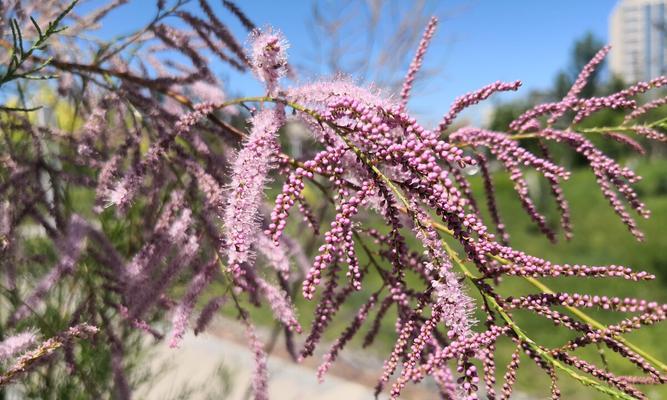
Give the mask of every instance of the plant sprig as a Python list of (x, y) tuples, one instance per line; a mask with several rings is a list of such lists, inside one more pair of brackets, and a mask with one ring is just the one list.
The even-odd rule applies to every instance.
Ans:
[[(48, 23), (47, 27), (43, 30), (31, 15), (30, 19), (38, 35), (27, 50), (24, 44), (24, 39), (22, 31), (16, 18), (11, 18), (10, 25), (12, 36), (12, 43), (10, 60), (4, 72), (0, 77), (0, 87), (7, 83), (18, 79), (39, 80), (47, 80), (56, 77), (56, 75), (44, 75), (38, 74), (51, 62), (52, 58), (41, 60), (37, 66), (22, 71), (22, 66), (31, 58), (36, 51), (40, 51), (46, 48), (48, 40), (53, 36), (67, 29), (67, 26), (61, 25), (62, 21), (72, 10), (79, 0), (73, 0), (54, 20)], [(41, 107), (16, 107), (0, 106), (0, 111), (21, 111), (26, 112), (35, 111)]]

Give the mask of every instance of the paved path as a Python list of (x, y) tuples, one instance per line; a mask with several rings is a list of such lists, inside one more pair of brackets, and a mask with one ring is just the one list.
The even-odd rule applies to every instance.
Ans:
[[(186, 335), (179, 349), (169, 349), (164, 340), (155, 350), (156, 356), (151, 358), (153, 371), (163, 367), (163, 372), (149, 387), (145, 387), (134, 397), (139, 399), (158, 400), (186, 399), (199, 400), (249, 400), (248, 394), (254, 362), (253, 354), (248, 350), (245, 335), (245, 329), (235, 320), (220, 318), (213, 322), (206, 333), (196, 337), (192, 334)], [(269, 398), (273, 400), (311, 399), (322, 400), (374, 400), (373, 387), (381, 373), (382, 361), (363, 351), (342, 351), (323, 383), (318, 383), (315, 372), (322, 358), (322, 353), (328, 346), (320, 346), (320, 350), (303, 364), (297, 364), (291, 360), (284, 349), (284, 343), (281, 336), (269, 359)], [(428, 378), (419, 385), (410, 385), (404, 391), (400, 399), (407, 400), (438, 399), (437, 390), (433, 381)], [(514, 393), (512, 400), (528, 400), (529, 396), (519, 393)], [(185, 385), (194, 391), (178, 396)], [(270, 333), (259, 331), (265, 343)], [(388, 397), (384, 395), (379, 398), (384, 400)]]
[[(197, 399), (216, 399), (245, 400), (254, 363), (252, 354), (245, 346), (234, 341), (209, 334), (196, 336), (190, 335), (186, 336), (180, 349), (170, 349), (164, 344), (160, 344), (156, 350), (157, 356), (154, 360), (154, 368), (167, 367), (165, 371), (147, 392), (140, 393), (137, 398), (161, 400), (178, 398)], [(269, 394), (271, 399), (284, 400), (296, 399), (349, 400), (365, 400), (373, 398), (372, 388), (333, 376), (328, 376), (324, 383), (318, 383), (313, 370), (276, 356), (271, 356), (269, 360)], [(229, 376), (228, 383), (232, 383), (230, 388), (216, 371), (220, 365)], [(179, 392), (186, 384), (196, 392), (178, 397)], [(227, 390), (228, 396), (221, 396)]]

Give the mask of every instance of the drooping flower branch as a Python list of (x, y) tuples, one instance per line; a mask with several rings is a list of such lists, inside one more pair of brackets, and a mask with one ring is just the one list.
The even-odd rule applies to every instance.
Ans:
[[(489, 342), (461, 342), (466, 352), (478, 353), (486, 365), (492, 365), (493, 355), (483, 350), (495, 343), (500, 336), (511, 336), (552, 379), (552, 396), (560, 395), (554, 372), (559, 369), (585, 384), (619, 396), (635, 396), (639, 392), (616, 378), (601, 379), (613, 387), (609, 388), (580, 373), (591, 373), (592, 369), (581, 363), (572, 363), (558, 351), (550, 351), (534, 343), (513, 321), (511, 311), (497, 295), (493, 283), (499, 275), (533, 277), (571, 275), (587, 277), (620, 277), (632, 280), (653, 279), (652, 275), (617, 266), (600, 266), (556, 265), (510, 248), (498, 242), (485, 226), (463, 193), (464, 188), (448, 178), (448, 170), (475, 163), (474, 159), (464, 156), (458, 146), (486, 146), (509, 170), (523, 204), (527, 211), (550, 238), (556, 239), (544, 217), (538, 214), (530, 198), (520, 167), (527, 166), (540, 171), (551, 184), (562, 214), (563, 225), (569, 235), (569, 212), (557, 180), (568, 178), (568, 172), (553, 162), (548, 154), (542, 159), (523, 149), (512, 135), (464, 127), (449, 134), (446, 141), (439, 139), (390, 102), (378, 98), (371, 91), (358, 98), (346, 97), (341, 89), (328, 91), (329, 95), (323, 99), (316, 94), (312, 97), (297, 88), (293, 97), (288, 91), (286, 98), (262, 98), (293, 107), (297, 117), (308, 122), (316, 138), (328, 147), (315, 158), (301, 165), (289, 179), (280, 195), (269, 232), (275, 240), (281, 236), (276, 229), (283, 229), (288, 210), (304, 189), (304, 180), (319, 174), (327, 176), (337, 194), (336, 202), (340, 202), (334, 222), (304, 288), (307, 299), (312, 296), (324, 270), (343, 262), (355, 269), (354, 248), (332, 238), (347, 233), (348, 220), (359, 211), (349, 205), (365, 204), (357, 199), (373, 195), (386, 204), (379, 215), (386, 215), (398, 199), (417, 228), (417, 238), (427, 247), (430, 258), (438, 260), (438, 269), (424, 260), (406, 264), (432, 280), (429, 290), (422, 294), (408, 292), (400, 270), (382, 276), (392, 289), (392, 297), (404, 316), (399, 321), (399, 338), (380, 383), (386, 382), (395, 369), (400, 355), (408, 354), (399, 379), (392, 389), (392, 396), (397, 397), (408, 380), (420, 381), (418, 355), (433, 345), (448, 349), (467, 335), (451, 329), (459, 318), (445, 312), (437, 299), (448, 298), (462, 310), (472, 302), (453, 295), (458, 289), (447, 289), (447, 295), (438, 294), (447, 286), (456, 283), (457, 279), (442, 273), (452, 256), (491, 306), (486, 309), (491, 319)], [(604, 195), (616, 199), (604, 179), (613, 182), (630, 205), (646, 216), (644, 209), (629, 185), (636, 182), (636, 176), (597, 150), (581, 133), (532, 124), (533, 137), (559, 142), (564, 139), (578, 151), (588, 155), (593, 168), (601, 183)], [(435, 256), (441, 240), (433, 231), (421, 207), (433, 210), (443, 222), (443, 229), (460, 243), (466, 256), (460, 259), (448, 244), (448, 256)], [(576, 106), (575, 123), (597, 110), (600, 104), (614, 108), (618, 97), (625, 108), (634, 106), (625, 98), (638, 93), (631, 90), (601, 102), (572, 101), (582, 83), (578, 82), (572, 93), (563, 101)], [(567, 323), (547, 307), (530, 307), (533, 311), (573, 330), (587, 332), (588, 339), (576, 341), (577, 347), (598, 341), (590, 336), (596, 329), (587, 315), (580, 321)], [(461, 390), (469, 398), (475, 398), (479, 380), (467, 354), (455, 353), (443, 359), (457, 359), (464, 383)], [(608, 346), (638, 364), (642, 369), (663, 379), (641, 356), (615, 338), (624, 328), (610, 327)], [(446, 127), (461, 109), (504, 87), (497, 84), (460, 100), (445, 119)], [(433, 329), (440, 324), (450, 328), (449, 334), (455, 343), (440, 342)], [(368, 313), (363, 307), (354, 323), (339, 340), (343, 345)], [(621, 203), (613, 200), (612, 205), (635, 235), (640, 236), (631, 221), (621, 210)], [(475, 276), (463, 265), (465, 258), (476, 266), (482, 276)], [(657, 319), (641, 317), (632, 321), (647, 326)], [(447, 365), (441, 361), (424, 371), (429, 374)], [(329, 312), (335, 312), (336, 297), (327, 300)], [(394, 257), (404, 257), (401, 245), (392, 251)], [(393, 230), (402, 225), (398, 220), (387, 219)], [(353, 274), (348, 273), (352, 290), (358, 286)], [(334, 356), (330, 355), (319, 372), (324, 372)], [(428, 304), (431, 318), (420, 319)], [(332, 297), (328, 284), (323, 296)], [(415, 309), (405, 299), (417, 301)], [(362, 185), (355, 184), (355, 179), (362, 179)], [(437, 161), (441, 156), (445, 167)]]

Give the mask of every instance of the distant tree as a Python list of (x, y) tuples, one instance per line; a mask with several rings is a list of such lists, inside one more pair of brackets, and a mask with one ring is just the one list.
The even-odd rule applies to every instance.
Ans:
[[(561, 99), (566, 95), (579, 73), (587, 63), (605, 44), (591, 32), (588, 32), (575, 42), (571, 51), (569, 64), (566, 69), (559, 71), (555, 77), (552, 90), (552, 94), (555, 100)], [(581, 94), (582, 98), (590, 97), (599, 93), (601, 84), (600, 82), (604, 69), (604, 63), (600, 68), (596, 70), (591, 74), (590, 79)]]
[(573, 81), (569, 74), (564, 71), (559, 71), (554, 80), (552, 94), (555, 99), (559, 99), (564, 97), (567, 93), (572, 85)]
[(609, 93), (613, 93), (618, 91), (627, 86), (626, 82), (622, 78), (621, 76), (612, 73), (609, 79), (605, 84), (604, 91), (605, 94)]
[(510, 123), (514, 120), (530, 106), (526, 100), (522, 99), (517, 101), (508, 102), (500, 104), (494, 109), (493, 113), (488, 125), (488, 128), (495, 131), (501, 131), (507, 129)]

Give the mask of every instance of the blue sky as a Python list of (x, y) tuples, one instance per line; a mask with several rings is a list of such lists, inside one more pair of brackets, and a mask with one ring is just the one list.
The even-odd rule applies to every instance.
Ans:
[[(437, 66), (439, 74), (429, 79), (428, 84), (421, 84), (415, 90), (409, 107), (428, 122), (435, 123), (456, 97), (496, 80), (522, 80), (524, 85), (520, 92), (549, 87), (558, 70), (567, 66), (570, 50), (575, 40), (590, 31), (606, 42), (608, 18), (617, 0), (565, 0), (553, 1), (531, 0), (449, 0), (430, 3), (430, 8), (444, 16), (425, 62), (426, 67)], [(297, 65), (313, 54), (312, 42), (308, 36), (307, 22), (311, 16), (311, 1), (259, 0), (236, 2), (258, 26), (271, 25), (281, 30), (290, 42), (290, 60)], [(127, 32), (152, 17), (154, 2), (150, 0), (135, 0), (111, 14), (100, 34), (106, 36)], [(221, 65), (217, 70), (228, 78), (227, 93), (257, 94), (262, 88), (250, 77), (227, 72)], [(243, 29), (221, 6), (221, 1), (210, 0), (218, 14), (240, 38), (245, 36)], [(477, 118), (486, 110), (484, 106), (476, 108), (470, 116)], [(81, 7), (91, 7), (85, 3)]]

